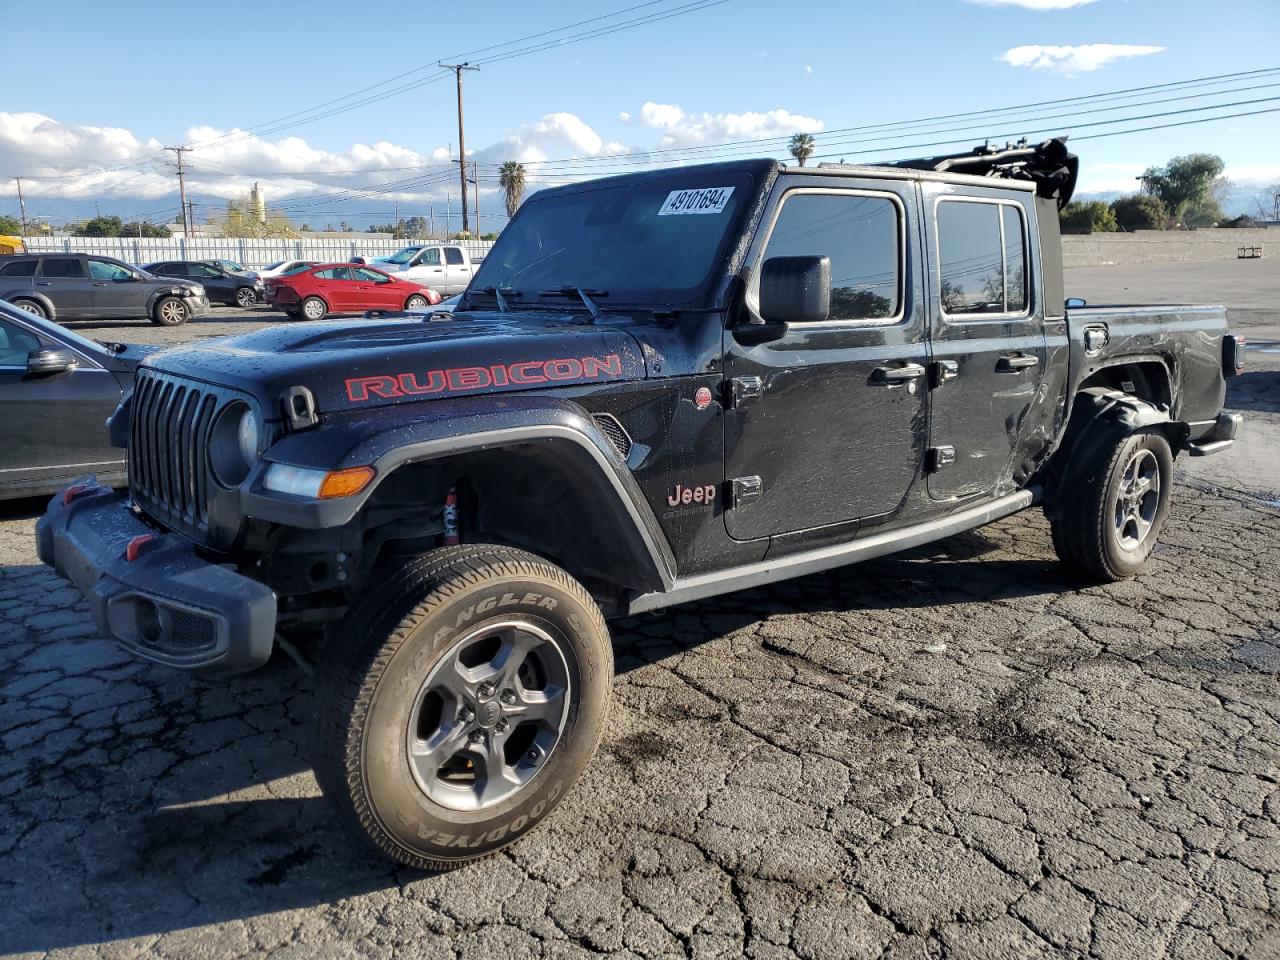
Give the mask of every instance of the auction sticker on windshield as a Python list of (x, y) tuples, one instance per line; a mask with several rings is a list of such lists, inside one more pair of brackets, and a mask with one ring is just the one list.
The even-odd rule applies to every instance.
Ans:
[(693, 189), (673, 190), (669, 194), (658, 212), (658, 216), (672, 215), (717, 214), (723, 211), (734, 189), (732, 186)]

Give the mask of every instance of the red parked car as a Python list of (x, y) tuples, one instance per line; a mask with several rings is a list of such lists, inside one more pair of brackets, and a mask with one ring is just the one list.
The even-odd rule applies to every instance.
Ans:
[(291, 317), (320, 320), (330, 313), (362, 312), (371, 309), (394, 310), (416, 310), (440, 303), (441, 297), (437, 292), (418, 284), (393, 277), (373, 267), (344, 263), (316, 264), (292, 274), (269, 278), (265, 282), (265, 298), (267, 303), (282, 310)]

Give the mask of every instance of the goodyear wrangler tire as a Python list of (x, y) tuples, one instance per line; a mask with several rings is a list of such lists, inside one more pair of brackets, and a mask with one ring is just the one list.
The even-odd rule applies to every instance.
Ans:
[(1104, 453), (1103, 467), (1095, 472), (1059, 517), (1050, 523), (1055, 551), (1064, 565), (1096, 581), (1111, 582), (1136, 576), (1153, 551), (1168, 512), (1173, 476), (1173, 455), (1167, 439), (1157, 430), (1141, 430), (1122, 437)]
[(578, 778), (596, 749), (605, 719), (614, 667), (609, 635), (601, 613), (585, 589), (561, 569), (527, 552), (499, 546), (469, 545), (442, 548), (413, 559), (354, 609), (326, 649), (316, 710), (313, 758), (319, 783), (347, 820), (382, 852), (409, 866), (444, 871), (491, 853), (516, 840), (544, 820)]

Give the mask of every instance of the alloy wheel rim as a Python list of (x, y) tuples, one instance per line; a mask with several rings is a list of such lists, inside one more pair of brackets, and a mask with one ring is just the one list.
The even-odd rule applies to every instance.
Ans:
[(162, 306), (161, 311), (164, 319), (171, 322), (175, 322), (181, 319), (182, 315), (182, 308), (180, 304), (173, 302), (168, 302)]
[(33, 315), (42, 316), (43, 312), (37, 305), (27, 302), (23, 302), (19, 304), (20, 309)]
[(237, 297), (240, 306), (245, 307), (249, 306), (256, 302), (256, 296), (250, 291), (242, 289)]
[(1113, 507), (1113, 521), (1118, 543), (1125, 551), (1135, 551), (1142, 547), (1151, 533), (1159, 507), (1161, 486), (1159, 462), (1152, 451), (1141, 448), (1131, 456), (1121, 474), (1119, 486)]
[(322, 314), (322, 305), (314, 301), (312, 301), (305, 305), (304, 313), (311, 319), (316, 319)]
[(461, 639), (437, 662), (418, 691), (410, 713), (406, 733), (409, 767), (416, 784), (434, 802), (449, 809), (472, 811), (495, 806), (525, 787), (545, 766), (564, 735), (571, 695), (568, 666), (560, 647), (546, 630), (528, 621), (515, 619), (484, 625)]

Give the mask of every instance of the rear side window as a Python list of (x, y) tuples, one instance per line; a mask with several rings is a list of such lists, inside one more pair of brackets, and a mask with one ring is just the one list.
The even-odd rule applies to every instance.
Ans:
[(1024, 312), (1028, 306), (1025, 238), (1021, 210), (1016, 205), (979, 202), (942, 200), (937, 209), (941, 306), (945, 313), (951, 316), (1016, 313)]
[(316, 271), (315, 276), (320, 279), (337, 280), (351, 280), (352, 277), (350, 268), (344, 267), (333, 267), (322, 270)]
[(786, 198), (765, 249), (764, 259), (782, 256), (827, 256), (831, 262), (831, 320), (879, 320), (897, 316), (901, 303), (901, 222), (899, 205), (888, 197), (843, 193), (792, 193)]
[(363, 281), (371, 282), (381, 284), (391, 282), (389, 277), (377, 271), (363, 268), (355, 268), (356, 278)]
[(0, 268), (0, 276), (21, 277), (30, 277), (34, 276), (38, 261), (32, 260), (10, 262)]
[(42, 261), (41, 276), (47, 278), (83, 278), (85, 275), (82, 263), (78, 258), (47, 258)]
[(446, 264), (451, 265), (463, 265), (464, 261), (462, 251), (457, 248), (445, 248), (444, 252)]

